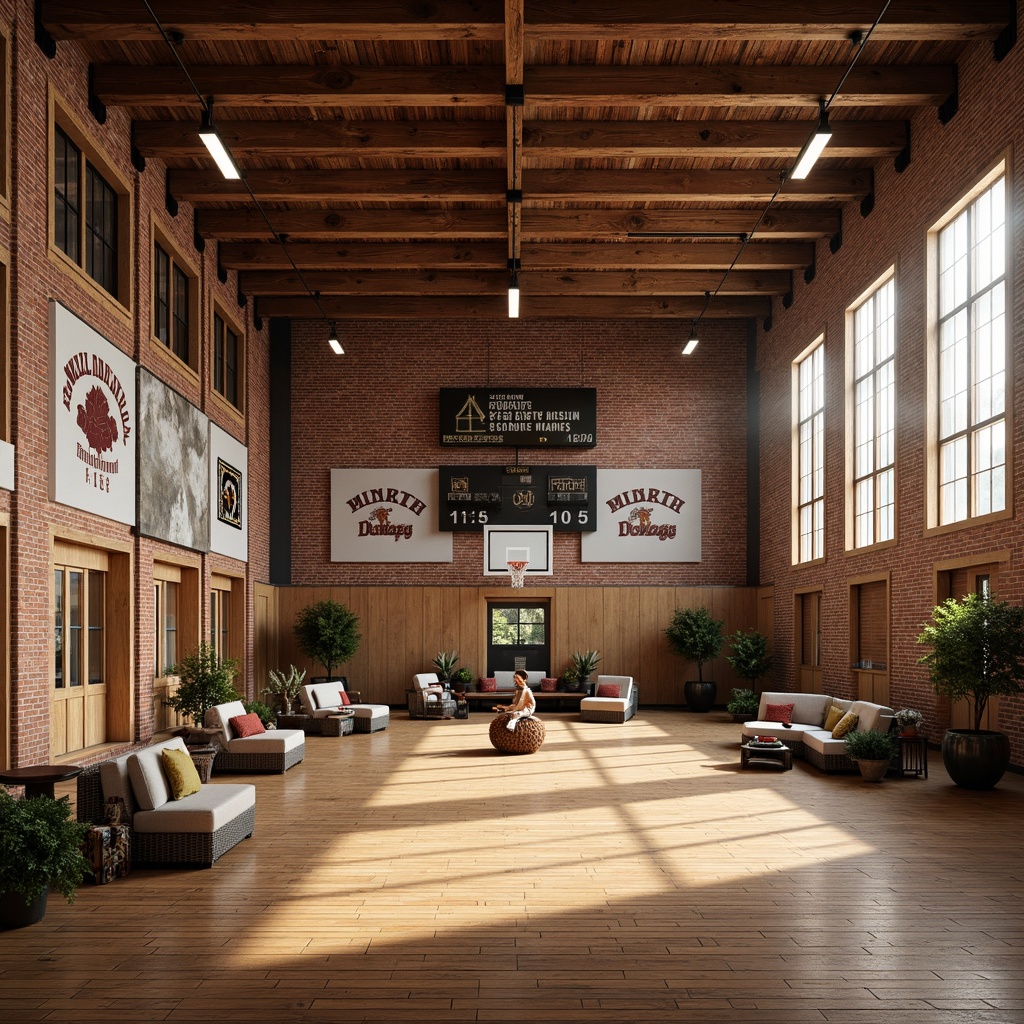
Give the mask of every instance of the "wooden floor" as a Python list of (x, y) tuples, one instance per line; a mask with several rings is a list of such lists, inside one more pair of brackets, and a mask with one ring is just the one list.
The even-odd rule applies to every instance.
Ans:
[(780, 1022), (837, 1021), (846, 1024), (1020, 1024), (1024, 1017), (1024, 777), (1008, 775), (994, 792), (974, 793), (952, 787), (933, 751), (930, 778), (866, 784), (857, 776), (828, 776), (800, 762), (785, 774), (771, 767), (739, 771), (738, 731), (725, 715), (654, 709), (623, 725), (580, 722), (575, 714), (546, 715), (547, 742), (536, 756), (503, 758), (487, 743), (488, 714), (474, 713), (468, 721), (410, 721), (398, 710), (387, 732), (338, 738), (307, 737), (306, 760), (283, 776), (258, 776), (257, 832), (208, 870), (140, 870), (107, 886), (83, 888), (74, 907), (52, 898), (43, 923), (0, 935), (0, 1021), (269, 1021)]

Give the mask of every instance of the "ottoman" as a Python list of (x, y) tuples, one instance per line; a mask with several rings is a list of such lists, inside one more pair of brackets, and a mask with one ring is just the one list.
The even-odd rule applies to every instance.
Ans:
[(493, 746), (502, 753), (513, 754), (532, 754), (539, 750), (545, 738), (545, 728), (543, 722), (535, 716), (529, 716), (518, 720), (514, 731), (508, 731), (507, 726), (510, 717), (509, 713), (500, 713), (492, 721), (489, 728), (489, 738)]

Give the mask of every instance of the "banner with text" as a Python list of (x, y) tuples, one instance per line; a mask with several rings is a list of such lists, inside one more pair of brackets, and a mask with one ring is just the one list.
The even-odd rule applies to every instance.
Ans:
[(377, 469), (358, 468), (331, 470), (331, 562), (453, 562), (453, 534), (440, 532), (438, 526), (438, 473), (436, 469)]
[(701, 558), (701, 470), (625, 470), (597, 469), (597, 530), (582, 535), (581, 558), (583, 562), (633, 563), (638, 562), (699, 562)]

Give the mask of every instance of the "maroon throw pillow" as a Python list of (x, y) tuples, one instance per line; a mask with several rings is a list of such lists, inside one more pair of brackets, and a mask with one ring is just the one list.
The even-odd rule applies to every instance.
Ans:
[(238, 738), (243, 738), (258, 735), (266, 732), (262, 722), (256, 712), (230, 718), (229, 723)]
[(497, 692), (497, 682), (495, 677), (488, 677), (486, 678), (481, 678), (479, 682), (479, 692)]
[(557, 688), (558, 680), (557, 678), (544, 677), (541, 681), (541, 692), (555, 692)]
[(766, 712), (765, 721), (786, 724), (791, 724), (793, 710), (795, 704), (772, 704), (768, 703), (766, 707)]
[(351, 702), (347, 693), (344, 689), (340, 689), (340, 706), (347, 706), (351, 704)]
[(620, 684), (611, 684), (606, 683), (598, 685), (595, 696), (600, 697), (607, 697), (616, 698), (620, 697)]

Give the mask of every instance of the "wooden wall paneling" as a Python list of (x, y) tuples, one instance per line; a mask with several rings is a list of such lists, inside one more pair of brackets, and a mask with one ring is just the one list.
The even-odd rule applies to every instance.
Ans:
[(627, 615), (628, 599), (624, 588), (606, 587), (601, 589), (603, 600), (603, 628), (600, 635), (604, 636), (601, 662), (598, 664), (597, 673), (620, 674), (631, 675), (623, 657), (623, 619)]
[(51, 700), (50, 707), (50, 717), (51, 721), (50, 738), (51, 755), (56, 758), (66, 753), (68, 749), (68, 712), (67, 707), (69, 703), (67, 700)]
[[(0, 717), (0, 768), (5, 769), (10, 767), (10, 737), (12, 704), (10, 690), (10, 543), (9, 513), (0, 512)], [(4, 399), (0, 395), (0, 409)], [(4, 421), (0, 410), (0, 424)]]
[(136, 697), (134, 682), (134, 619), (132, 593), (133, 559), (130, 551), (109, 553), (106, 586), (106, 662), (105, 666), (106, 702), (105, 742), (134, 740), (134, 702)]
[(486, 631), (486, 603), (481, 588), (457, 588), (459, 600), (458, 615), (460, 645), (460, 666), (468, 669), (473, 673), (474, 679), (482, 677), (485, 669)]
[(459, 667), (464, 646), (461, 633), (460, 608), (460, 599), (459, 588), (453, 587), (431, 588), (435, 595), (439, 593), (440, 597), (440, 623), (437, 632), (439, 646), (437, 650), (454, 651), (460, 655)]
[(362, 640), (359, 658), (360, 670), (353, 680), (354, 687), (359, 690), (365, 699), (371, 695), (385, 694), (382, 670), (386, 671), (388, 663), (388, 608), (387, 589), (372, 587), (366, 589), (366, 616), (361, 621)]
[(672, 650), (664, 633), (665, 628), (669, 625), (676, 608), (680, 606), (675, 586), (659, 588), (658, 608), (660, 613), (652, 627), (657, 638), (660, 670), (660, 685), (657, 703), (674, 705), (684, 703), (683, 686), (688, 668), (684, 661)]
[(621, 589), (623, 599), (620, 607), (619, 640), (619, 663), (623, 669), (623, 673), (634, 677), (635, 684), (640, 686), (640, 677), (638, 669), (641, 647), (640, 599), (642, 591), (639, 587), (626, 587)]
[(253, 592), (254, 607), (253, 624), (253, 670), (254, 698), (264, 702), (268, 702), (268, 695), (262, 692), (269, 683), (269, 670), (280, 668), (278, 654), (277, 589), (263, 583), (254, 583)]
[(668, 703), (662, 697), (662, 692), (666, 687), (663, 660), (657, 625), (662, 613), (662, 591), (666, 588), (638, 588), (636, 670), (633, 674), (640, 689), (640, 700), (644, 704)]

